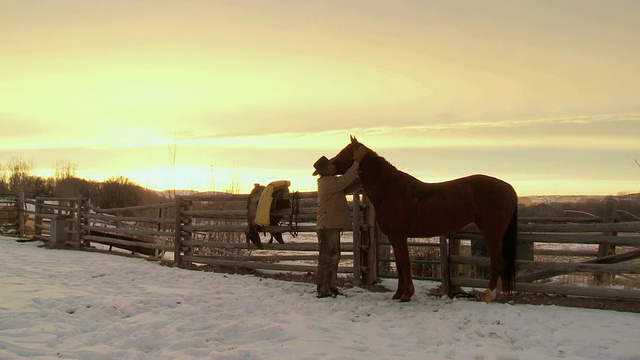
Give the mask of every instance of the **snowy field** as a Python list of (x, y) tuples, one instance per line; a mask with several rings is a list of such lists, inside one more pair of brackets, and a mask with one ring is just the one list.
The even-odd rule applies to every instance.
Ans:
[[(400, 303), (390, 300), (391, 293), (372, 293), (358, 288), (346, 289), (347, 297), (316, 299), (313, 284), (286, 282), (249, 276), (220, 274), (164, 267), (149, 261), (103, 254), (38, 248), (39, 242), (17, 243), (14, 238), (0, 237), (0, 359), (363, 359), (627, 359), (640, 359), (640, 314), (598, 310), (544, 306), (495, 304), (427, 297), (426, 292), (434, 283), (418, 282), (416, 295), (411, 303)], [(382, 284), (395, 289), (394, 280)]]

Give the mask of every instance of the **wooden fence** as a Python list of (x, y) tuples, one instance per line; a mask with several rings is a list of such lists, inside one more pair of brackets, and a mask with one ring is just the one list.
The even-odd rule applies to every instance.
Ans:
[(23, 208), (24, 204), (21, 196), (14, 194), (0, 194), (0, 233), (5, 234), (11, 234), (20, 236), (24, 236), (24, 231)]
[[(517, 262), (516, 291), (606, 298), (640, 300), (640, 250), (640, 222), (616, 222), (616, 201), (610, 198), (604, 218), (585, 217), (549, 218), (520, 218), (518, 238), (519, 248), (526, 249)], [(441, 258), (443, 273), (443, 290), (448, 292), (458, 287), (488, 287), (488, 280), (459, 276), (461, 266), (466, 264), (468, 268), (489, 267), (488, 258), (460, 254), (460, 242), (464, 240), (472, 241), (481, 241), (480, 233), (475, 225), (469, 225), (455, 234), (440, 238), (441, 252), (448, 255)], [(589, 283), (560, 284), (552, 279), (569, 274), (580, 276)], [(616, 286), (610, 286), (615, 276), (627, 280), (628, 286), (624, 286), (624, 281)], [(554, 250), (549, 244), (556, 245)]]
[[(86, 199), (41, 197), (27, 201), (35, 206), (35, 238), (59, 246), (84, 247), (102, 245), (111, 250), (115, 248), (129, 251), (182, 265), (193, 264), (203, 264), (224, 267), (284, 271), (316, 272), (319, 246), (315, 238), (316, 200), (317, 192), (283, 194), (283, 198), (296, 202), (296, 219), (292, 223), (291, 209), (276, 210), (273, 214), (283, 216), (284, 221), (276, 226), (265, 226), (260, 229), (265, 232), (284, 232), (296, 235), (313, 234), (305, 241), (289, 240), (284, 244), (269, 244), (263, 235), (264, 250), (258, 249), (244, 239), (247, 225), (247, 194), (185, 195), (164, 203), (122, 208), (102, 209), (95, 207)], [(370, 277), (376, 275), (360, 263), (360, 250), (354, 256), (354, 247), (361, 248), (360, 241), (342, 241), (341, 246), (341, 261), (338, 271), (342, 273), (368, 275), (367, 282), (373, 282)], [(367, 213), (360, 204), (361, 195), (357, 194), (349, 203), (355, 222), (359, 224)], [(366, 227), (356, 226), (353, 231), (358, 240), (368, 236)], [(362, 277), (354, 275), (354, 283), (360, 285)]]
[[(245, 241), (247, 195), (199, 195), (177, 196), (175, 200), (159, 204), (113, 209), (98, 209), (82, 198), (38, 198), (26, 202), (35, 204), (35, 237), (42, 240), (77, 247), (101, 245), (131, 251), (178, 264), (203, 264), (224, 267), (257, 269), (290, 272), (315, 272), (318, 246), (315, 236), (316, 200), (317, 192), (297, 193), (299, 212), (295, 223), (286, 220), (278, 226), (268, 226), (264, 230), (268, 232), (290, 232), (300, 237), (288, 239), (285, 244), (268, 244), (263, 236), (264, 251)], [(593, 223), (594, 219), (570, 218), (556, 219), (520, 218), (518, 247), (533, 250), (517, 263), (518, 271), (516, 289), (521, 291), (622, 299), (640, 300), (640, 289), (562, 284), (548, 280), (560, 275), (571, 273), (589, 274), (600, 283), (609, 276), (634, 277), (640, 273), (640, 266), (636, 260), (640, 257), (640, 222), (614, 223), (611, 216), (606, 215), (608, 222)], [(343, 241), (339, 272), (353, 275), (354, 285), (374, 283), (380, 276), (389, 276), (380, 268), (393, 266), (393, 253), (375, 226), (375, 213), (364, 196), (358, 194), (349, 202), (353, 219), (352, 241)], [(459, 287), (485, 288), (489, 281), (482, 278), (483, 271), (476, 271), (480, 278), (471, 278), (468, 273), (461, 274), (461, 269), (481, 269), (489, 264), (488, 259), (471, 255), (468, 250), (473, 242), (480, 240), (480, 234), (473, 224), (454, 234), (434, 239), (409, 239), (414, 248), (427, 246), (439, 250), (434, 259), (414, 260), (414, 264), (430, 267), (436, 272), (431, 278), (442, 280), (444, 292)], [(287, 209), (277, 211), (286, 219), (291, 215)], [(558, 255), (562, 260), (547, 260), (549, 255)], [(612, 246), (617, 246), (615, 255), (607, 252)], [(284, 194), (285, 198), (292, 200), (294, 194)], [(575, 257), (578, 261), (567, 261), (567, 257)], [(465, 244), (467, 252), (461, 251), (461, 244)], [(545, 244), (556, 244), (556, 249), (550, 248)], [(59, 231), (63, 223), (64, 232)]]

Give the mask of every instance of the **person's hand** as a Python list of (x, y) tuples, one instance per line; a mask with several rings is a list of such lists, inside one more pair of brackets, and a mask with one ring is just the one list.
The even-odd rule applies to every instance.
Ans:
[(356, 162), (361, 162), (362, 158), (363, 159), (367, 152), (365, 147), (361, 145), (360, 145), (355, 149), (353, 159)]

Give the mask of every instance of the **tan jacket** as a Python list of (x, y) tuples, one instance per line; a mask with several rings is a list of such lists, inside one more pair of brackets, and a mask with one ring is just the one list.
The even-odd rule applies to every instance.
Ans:
[(351, 228), (350, 213), (345, 194), (345, 190), (356, 180), (359, 164), (356, 161), (343, 176), (332, 176), (330, 175), (320, 176), (317, 181), (318, 191), (318, 198), (317, 229), (327, 228), (336, 229)]

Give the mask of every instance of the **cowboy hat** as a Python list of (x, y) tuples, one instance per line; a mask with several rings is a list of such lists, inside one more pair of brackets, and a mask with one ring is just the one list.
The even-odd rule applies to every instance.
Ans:
[(315, 169), (313, 176), (318, 175), (320, 171), (321, 171), (327, 166), (332, 163), (331, 162), (326, 156), (322, 156), (312, 165)]

